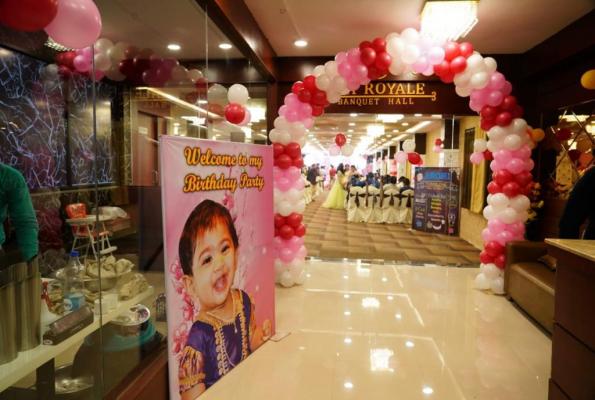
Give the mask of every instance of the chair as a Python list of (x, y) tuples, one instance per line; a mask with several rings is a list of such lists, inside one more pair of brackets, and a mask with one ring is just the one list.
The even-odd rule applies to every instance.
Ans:
[[(105, 226), (105, 221), (110, 220), (110, 217), (103, 215), (87, 217), (85, 204), (79, 203), (75, 204), (71, 204), (66, 207), (66, 213), (70, 218), (65, 221), (72, 227), (74, 239), (71, 251), (84, 248), (85, 250), (85, 257), (88, 255), (89, 247), (91, 247), (94, 255), (103, 255), (110, 254), (118, 248), (110, 245), (109, 238), (109, 232)], [(99, 220), (100, 230), (98, 233), (95, 225)], [(84, 243), (77, 246), (77, 242)]]
[(313, 199), (312, 197), (312, 193), (311, 186), (310, 182), (305, 179), (304, 178), (305, 183), (305, 187), (303, 196), (306, 204), (307, 205), (311, 203)]
[(318, 196), (323, 193), (323, 188), (324, 178), (319, 176), (316, 179), (316, 196)]
[(399, 216), (398, 223), (403, 223), (412, 224), (412, 206), (414, 194), (414, 190), (407, 190), (401, 193), (401, 198), (398, 210)]
[(366, 205), (366, 210), (364, 216), (365, 222), (374, 223), (378, 223), (382, 222), (382, 215), (380, 197), (381, 191), (373, 186), (368, 186), (367, 198)]
[(384, 192), (384, 198), (383, 198), (381, 211), (382, 215), (382, 222), (387, 223), (393, 224), (398, 223), (399, 219), (399, 213), (398, 209), (400, 205), (400, 201), (401, 197), (397, 190), (392, 189)]
[[(352, 187), (349, 192), (349, 196), (347, 204), (347, 220), (351, 222), (364, 222), (361, 211), (360, 206), (363, 201), (365, 197), (365, 189), (360, 187)], [(360, 195), (362, 197), (360, 200)]]

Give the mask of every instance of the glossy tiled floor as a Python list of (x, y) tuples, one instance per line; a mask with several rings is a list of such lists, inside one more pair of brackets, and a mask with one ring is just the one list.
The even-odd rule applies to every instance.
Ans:
[(325, 399), (405, 399), (470, 399), (547, 400), (547, 385), (550, 374), (551, 340), (537, 328), (503, 297), (485, 294), (472, 288), (477, 269), (413, 267), (407, 265), (387, 266), (378, 265), (366, 266), (349, 263), (309, 262), (307, 266), (308, 280), (304, 286), (289, 289), (277, 288), (277, 331), (290, 331), (291, 335), (277, 343), (269, 342), (203, 395), (200, 400)]

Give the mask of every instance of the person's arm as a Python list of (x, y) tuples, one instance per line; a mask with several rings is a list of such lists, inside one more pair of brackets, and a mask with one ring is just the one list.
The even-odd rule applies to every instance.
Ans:
[(271, 337), (271, 323), (269, 320), (265, 320), (262, 327), (258, 327), (256, 324), (255, 307), (254, 301), (250, 296), (251, 308), (250, 319), (249, 323), (250, 341), (250, 349), (252, 353), (256, 350), (265, 342)]
[(575, 185), (567, 201), (561, 218), (559, 222), (559, 238), (564, 239), (579, 239), (580, 232), (580, 228), (587, 218), (593, 212), (592, 208), (595, 200), (595, 169), (591, 168)]
[(15, 227), (19, 248), (21, 252), (25, 262), (39, 253), (39, 244), (38, 237), (39, 227), (28, 189), (25, 181), (23, 177), (18, 171), (14, 170), (9, 176), (10, 182), (6, 184), (9, 188), (7, 195), (8, 210), (11, 220)]
[(180, 361), (178, 375), (181, 400), (194, 400), (207, 389), (204, 381), (206, 376), (204, 371), (205, 369), (205, 358), (203, 354), (190, 346), (186, 346), (183, 351)]

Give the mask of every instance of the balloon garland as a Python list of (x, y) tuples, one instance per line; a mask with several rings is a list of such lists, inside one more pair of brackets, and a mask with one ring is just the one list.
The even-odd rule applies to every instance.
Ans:
[[(385, 37), (363, 42), (356, 48), (337, 54), (333, 60), (315, 68), (313, 74), (294, 84), (291, 93), (286, 96), (269, 136), (275, 149), (275, 209), (276, 245), (275, 280), (286, 288), (305, 281), (303, 267), (306, 250), (301, 245), (305, 228), (297, 235), (295, 229), (285, 220), (291, 215), (294, 223), (305, 207), (302, 197), (304, 182), (286, 148), (291, 144), (293, 151), (305, 145), (306, 129), (312, 128), (314, 118), (322, 115), (329, 104), (338, 102), (341, 96), (388, 73), (399, 75), (413, 71), (428, 76), (435, 74), (445, 83), (454, 83), (459, 97), (470, 97), (470, 108), (481, 115), (481, 128), (488, 132), (489, 140), (479, 139), (475, 141), (471, 163), (478, 164), (485, 160), (492, 160), (493, 181), (488, 186), (488, 205), (483, 211), (489, 225), (482, 234), (485, 245), (481, 256), (481, 271), (476, 280), (476, 286), (481, 289), (489, 289), (498, 294), (503, 294), (504, 245), (509, 240), (523, 240), (530, 203), (528, 197), (534, 164), (530, 157), (532, 148), (545, 136), (542, 130), (530, 128), (522, 117), (524, 111), (512, 94), (512, 86), (498, 70), (496, 61), (475, 51), (470, 43), (440, 42), (421, 37), (418, 31), (408, 27), (400, 33), (392, 33)], [(395, 157), (400, 164), (408, 161), (416, 166), (424, 163), (415, 149), (415, 141), (407, 140)], [(442, 151), (442, 142), (437, 141), (433, 150), (438, 153)]]
[(354, 149), (351, 145), (347, 144), (347, 139), (343, 133), (338, 133), (335, 138), (335, 144), (330, 147), (328, 151), (331, 156), (337, 156), (342, 153), (344, 156), (349, 157), (354, 153)]

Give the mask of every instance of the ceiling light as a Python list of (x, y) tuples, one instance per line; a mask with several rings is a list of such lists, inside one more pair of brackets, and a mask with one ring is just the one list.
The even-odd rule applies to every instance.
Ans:
[(369, 136), (374, 137), (379, 137), (383, 135), (385, 131), (384, 130), (384, 125), (380, 124), (373, 124), (367, 126), (367, 132)]
[(395, 317), (398, 319), (401, 319), (402, 317), (402, 316), (399, 312), (398, 315), (397, 313)]
[(393, 296), (388, 296), (387, 299), (389, 300), (393, 300)]
[(456, 40), (467, 35), (478, 22), (477, 11), (479, 0), (470, 1), (462, 0), (453, 1), (427, 0), (424, 6), (421, 16), (421, 36), (428, 39), (445, 40)]
[(409, 126), (409, 123), (405, 122), (401, 124), (403, 125), (401, 126)]
[(350, 113), (350, 115), (349, 113), (350, 117), (356, 117), (359, 115), (356, 113)]
[(389, 135), (385, 135), (389, 138), (393, 137), (390, 135)]
[(262, 129), (261, 131), (262, 133), (266, 133), (268, 131), (266, 129)]
[(348, 389), (352, 389), (353, 387), (353, 383), (349, 382), (345, 382), (344, 385), (344, 387)]
[(362, 299), (362, 306), (365, 308), (379, 308), (380, 304), (379, 300), (373, 297), (367, 297)]
[(404, 118), (404, 114), (379, 114), (378, 116), (378, 120), (380, 120), (385, 123), (395, 123)]
[(390, 369), (389, 362), (390, 358), (394, 356), (394, 352), (392, 350), (385, 348), (380, 349), (371, 349), (370, 351), (371, 371), (389, 371)]
[(355, 131), (353, 129), (349, 129), (348, 131), (349, 133), (353, 133)]
[(356, 124), (352, 122), (348, 124), (350, 125), (348, 126), (355, 126)]
[(219, 43), (219, 48), (226, 50), (228, 50), (232, 48), (232, 45), (227, 43), (221, 43), (220, 45)]
[(406, 132), (408, 132), (412, 133), (416, 132), (422, 128), (430, 124), (432, 122), (430, 121), (423, 121), (406, 130)]
[(298, 47), (303, 47), (307, 46), (308, 42), (302, 39), (299, 39), (294, 41), (294, 45)]
[(170, 44), (166, 47), (170, 50), (177, 51), (181, 49), (181, 46), (177, 44)]
[(351, 312), (349, 311), (345, 311), (344, 314), (346, 316), (350, 316), (351, 314)]
[(442, 115), (439, 115), (435, 114), (430, 116), (433, 118), (442, 118)]
[(426, 387), (424, 388), (422, 389), (424, 390), (422, 390), (424, 394), (432, 394), (434, 392), (432, 388)]
[(400, 132), (399, 131), (398, 129), (395, 129), (391, 132), (396, 133)]
[(344, 343), (348, 344), (352, 343), (352, 339), (350, 338), (345, 338), (344, 341)]
[(346, 299), (350, 298), (350, 295), (349, 294), (345, 294), (344, 297)]
[(416, 345), (412, 342), (411, 341), (407, 341), (406, 344), (406, 346), (411, 348), (415, 346)]
[(422, 114), (414, 114), (415, 117), (422, 117)]
[(198, 104), (206, 104), (209, 102), (206, 100), (198, 100)]

